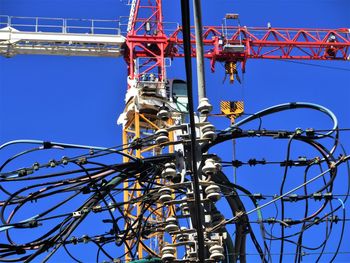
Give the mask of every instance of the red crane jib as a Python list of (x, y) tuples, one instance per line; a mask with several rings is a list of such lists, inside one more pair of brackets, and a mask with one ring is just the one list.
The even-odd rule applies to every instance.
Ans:
[[(246, 62), (248, 58), (271, 59), (322, 60), (350, 60), (350, 29), (345, 28), (335, 29), (275, 28), (249, 27), (229, 27), (225, 28), (226, 35), (223, 35), (222, 26), (207, 26), (203, 28), (204, 56), (211, 60), (211, 70), (215, 71), (215, 62), (242, 62), (242, 68), (244, 72)], [(164, 57), (168, 57), (172, 58), (184, 56), (183, 47), (182, 28), (180, 27), (172, 33), (168, 35), (160, 34), (154, 36), (148, 35), (128, 35), (127, 42), (137, 44), (140, 48), (134, 51), (134, 56), (139, 57), (147, 57), (164, 52)], [(196, 53), (195, 44), (195, 35), (191, 33), (192, 50), (192, 56), (195, 57)], [(161, 51), (159, 48), (160, 45), (165, 48)], [(126, 58), (128, 57), (127, 51)]]

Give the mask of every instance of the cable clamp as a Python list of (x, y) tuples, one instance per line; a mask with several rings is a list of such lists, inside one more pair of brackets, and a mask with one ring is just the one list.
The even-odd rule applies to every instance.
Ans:
[(75, 211), (72, 213), (72, 217), (74, 218), (78, 218), (81, 217), (82, 213), (81, 211)]

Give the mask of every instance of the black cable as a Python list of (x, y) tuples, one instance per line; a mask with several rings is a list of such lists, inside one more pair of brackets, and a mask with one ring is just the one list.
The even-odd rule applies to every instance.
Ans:
[[(146, 160), (141, 163), (122, 165), (106, 165), (102, 163), (87, 161), (83, 169), (76, 171), (77, 175), (70, 173), (73, 178), (66, 179), (66, 175), (63, 180), (58, 173), (52, 174), (55, 182), (50, 182), (46, 181), (42, 184), (35, 184), (34, 188), (35, 192), (20, 198), (15, 196), (3, 202), (7, 208), (5, 214), (8, 214), (10, 207), (15, 215), (20, 209), (22, 212), (22, 206), (30, 201), (41, 199), (61, 193), (68, 194), (73, 191), (77, 193), (81, 192), (86, 184), (93, 195), (97, 196), (99, 207), (102, 200), (98, 192), (107, 190), (97, 182), (103, 180), (103, 176), (93, 179), (88, 176), (79, 174), (86, 169), (92, 175), (110, 168), (124, 177), (125, 181), (129, 181), (133, 184), (138, 182), (140, 186), (141, 195), (144, 199), (137, 199), (130, 201), (130, 204), (135, 204), (141, 202), (140, 206), (142, 209), (141, 216), (131, 225), (127, 226), (123, 234), (128, 240), (135, 239), (141, 246), (143, 242), (140, 238), (141, 233), (145, 230), (153, 231), (160, 228), (162, 224), (154, 224), (150, 226), (146, 223), (150, 220), (144, 218), (149, 214), (149, 209), (156, 201), (158, 187), (159, 169), (165, 169), (161, 162), (165, 162), (166, 157), (161, 157), (156, 160), (160, 165), (151, 166), (142, 164), (148, 160)], [(348, 221), (345, 217), (337, 219), (337, 212), (343, 206), (333, 207), (332, 203), (336, 196), (344, 196), (346, 201), (349, 195), (349, 162), (346, 161), (348, 176), (347, 193), (343, 195), (339, 195), (332, 193), (335, 183), (337, 172), (334, 168), (328, 175), (323, 177), (323, 183), (322, 187), (313, 192), (309, 192), (305, 184), (304, 191), (304, 195), (297, 195), (297, 201), (305, 200), (306, 204), (319, 189), (331, 194), (330, 196), (322, 195), (320, 201), (323, 201), (320, 209), (311, 215), (308, 215), (307, 203), (304, 209), (304, 219), (297, 219), (288, 225), (302, 225), (301, 229), (284, 236), (285, 241), (296, 246), (295, 256), (300, 261), (303, 255), (308, 255), (301, 249), (310, 250), (318, 250), (322, 248), (321, 252), (317, 254), (321, 260), (328, 253), (325, 249), (329, 238), (336, 230), (335, 226), (336, 222), (332, 219), (324, 218), (330, 215), (334, 216), (337, 221), (342, 222), (342, 231), (339, 236), (338, 246), (331, 260), (334, 260), (337, 255), (342, 253), (340, 246), (346, 222)], [(34, 241), (19, 245), (4, 245), (0, 244), (0, 261), (21, 261), (19, 258), (9, 258), (16, 256), (15, 247), (21, 251), (27, 251), (40, 249), (40, 246), (52, 247), (54, 241), (65, 237), (75, 224), (70, 223), (62, 227), (62, 231), (57, 234), (57, 226), (53, 228), (48, 232)], [(336, 162), (334, 149), (330, 150), (322, 144), (315, 141), (318, 138), (305, 136), (303, 132), (302, 135), (294, 137), (294, 139), (308, 144), (316, 149), (321, 155), (323, 159), (318, 163), (321, 168), (325, 163), (331, 168), (332, 162)], [(303, 239), (298, 239), (298, 236), (306, 235), (311, 227), (322, 222), (326, 222), (325, 236), (321, 243), (314, 247), (306, 246)], [(111, 211), (112, 208), (106, 204), (110, 199), (116, 204), (114, 208), (119, 209), (124, 203), (116, 203), (114, 199), (114, 195), (121, 193), (120, 190), (129, 190), (129, 188), (125, 189), (114, 187), (103, 197), (106, 207), (101, 207), (101, 211)], [(57, 215), (57, 211), (54, 215), (45, 218), (44, 215), (53, 210), (55, 206), (43, 212), (40, 218), (37, 218), (33, 223), (56, 218), (60, 218), (64, 216), (67, 218), (72, 214)], [(24, 193), (28, 193), (31, 185), (32, 175), (18, 178), (18, 183), (24, 182), (28, 185), (20, 190), (19, 194)], [(19, 222), (4, 224), (3, 227), (10, 226), (14, 228), (28, 228), (27, 222)], [(220, 186), (225, 192), (224, 197), (229, 196), (227, 189), (239, 189), (239, 186), (228, 185)], [(263, 131), (269, 133), (264, 135), (258, 133), (262, 131), (255, 131), (257, 136), (265, 136), (273, 137), (277, 135), (277, 131)], [(315, 217), (327, 206), (331, 211), (321, 217)], [(178, 189), (174, 188), (174, 193), (182, 193), (187, 187), (181, 185)], [(248, 230), (253, 236), (252, 241), (257, 248), (258, 244), (252, 228)], [(227, 250), (226, 255), (233, 254), (240, 256), (244, 250), (238, 248), (237, 252), (231, 253)], [(254, 195), (248, 192), (242, 192), (246, 195), (235, 193), (236, 196), (246, 196), (252, 199)], [(260, 226), (266, 223), (271, 223), (273, 227), (277, 222), (272, 223), (267, 220), (256, 221)], [(281, 237), (273, 237), (271, 231), (271, 238), (266, 238), (262, 235), (263, 240), (281, 240)], [(304, 183), (308, 166), (315, 164), (312, 159), (306, 166), (304, 174)], [(293, 132), (287, 132), (287, 136), (280, 139), (287, 139), (291, 136), (295, 136)], [(257, 249), (259, 255), (265, 257), (265, 250)], [(124, 215), (120, 211), (121, 217), (115, 217), (114, 221), (117, 223)], [(229, 136), (227, 134), (222, 139), (236, 138), (234, 134)], [(333, 138), (335, 146), (339, 143), (339, 139), (337, 136)], [(4, 178), (4, 184), (10, 182), (15, 183), (17, 180), (13, 179), (11, 181)], [(289, 200), (287, 195), (283, 202), (291, 201), (293, 197), (291, 194)], [(238, 137), (248, 137), (244, 130)], [(69, 241), (58, 241), (55, 243), (71, 244)], [(14, 175), (20, 171), (6, 173), (6, 175)], [(135, 180), (135, 174), (141, 173), (141, 177)], [(325, 138), (332, 138), (330, 135), (320, 134)], [(92, 183), (96, 185), (97, 189), (91, 189)], [(236, 206), (240, 203), (236, 198), (234, 201)], [(102, 241), (98, 243), (102, 246), (106, 244)], [(245, 224), (255, 223), (249, 220)], [(9, 257), (7, 259), (1, 260), (3, 256)], [(23, 261), (30, 256), (22, 257)], [(89, 166), (98, 167), (94, 170)], [(177, 194), (176, 200), (182, 195)], [(261, 195), (262, 199), (269, 196)], [(288, 250), (282, 254), (284, 255), (288, 254)], [(70, 158), (73, 163), (76, 159)], [(327, 132), (335, 130), (323, 130)], [(287, 160), (284, 165), (288, 166)], [(267, 165), (273, 162), (266, 162)], [(45, 175), (40, 179), (46, 178)], [(94, 181), (89, 184), (88, 181)], [(130, 249), (134, 250), (135, 246)], [(270, 259), (271, 253), (268, 254)]]
[[(301, 246), (303, 238), (303, 234), (305, 230), (305, 226), (306, 224), (307, 223), (303, 222), (300, 233), (298, 239), (296, 249), (296, 255), (294, 261), (295, 263), (299, 262), (300, 263), (301, 259), (302, 259), (300, 255), (301, 253)], [(306, 198), (305, 201), (305, 207), (304, 214), (304, 218), (306, 218), (308, 214), (309, 203), (308, 202), (308, 198)], [(304, 173), (304, 183), (306, 183), (307, 179), (307, 174), (311, 166), (312, 165), (308, 165), (305, 170)], [(307, 186), (306, 185), (303, 187), (304, 193), (304, 195), (307, 196), (308, 194), (307, 190)]]
[[(229, 186), (233, 191), (234, 189), (234, 194), (231, 193), (231, 195), (226, 197), (230, 205), (233, 210), (233, 214), (235, 214), (235, 211), (241, 211), (245, 210), (243, 204), (238, 197), (238, 196), (235, 191), (235, 189), (237, 189), (247, 194), (248, 194), (254, 205), (255, 207), (257, 204), (256, 199), (252, 196), (250, 192), (243, 187), (236, 184), (231, 183), (226, 176), (226, 175), (221, 172), (218, 172), (215, 177), (213, 177), (214, 182), (218, 184), (222, 189), (223, 192), (225, 188), (225, 187)], [(242, 227), (242, 229), (246, 227), (249, 229), (249, 233), (254, 244), (259, 254), (262, 261), (263, 262), (269, 262), (264, 258), (264, 253), (256, 239), (256, 238), (253, 232), (249, 223), (248, 217), (246, 215), (245, 221), (245, 225), (240, 223), (240, 227)], [(236, 204), (230, 202), (230, 198), (234, 198), (236, 203)], [(269, 248), (264, 240), (264, 246), (269, 252)], [(236, 255), (241, 255), (241, 253), (236, 252)], [(238, 206), (236, 205), (239, 204)]]
[[(281, 225), (281, 236), (280, 253), (280, 257), (279, 259), (280, 263), (281, 263), (283, 258), (284, 242), (284, 227), (285, 226)], [(283, 195), (284, 185), (287, 177), (288, 167), (286, 164), (284, 171), (282, 182), (280, 188), (280, 195)], [(290, 157), (290, 154), (291, 144), (294, 138), (294, 134), (293, 136), (291, 136), (289, 140), (288, 139), (286, 158), (285, 157), (287, 163), (288, 162)], [(285, 219), (284, 218), (284, 201), (282, 197), (281, 202), (281, 220)]]
[[(95, 240), (91, 239), (92, 242), (99, 248), (98, 251), (96, 259), (96, 262), (98, 263), (99, 255), (99, 251), (102, 251), (109, 259), (113, 261), (114, 259), (103, 247), (103, 245), (101, 245), (97, 242)], [(108, 241), (111, 242), (113, 241)]]

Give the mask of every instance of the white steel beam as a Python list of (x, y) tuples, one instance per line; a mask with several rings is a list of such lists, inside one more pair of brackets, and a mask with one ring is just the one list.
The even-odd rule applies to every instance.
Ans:
[(122, 47), (125, 42), (125, 37), (118, 35), (94, 34), (81, 34), (63, 33), (41, 32), (29, 32), (19, 31), (10, 27), (6, 27), (0, 30), (0, 55), (11, 57), (18, 54), (31, 54), (54, 55), (83, 56), (90, 56), (117, 57), (122, 55)]

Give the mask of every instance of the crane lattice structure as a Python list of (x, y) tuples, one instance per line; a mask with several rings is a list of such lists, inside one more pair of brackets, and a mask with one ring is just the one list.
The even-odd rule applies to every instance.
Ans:
[[(132, 164), (137, 160), (145, 160), (145, 167), (149, 159), (159, 161), (156, 157), (159, 156), (165, 160), (161, 165), (162, 169), (155, 171), (156, 199), (152, 204), (145, 203), (143, 199), (142, 184), (136, 179), (144, 176), (140, 170), (134, 181), (124, 181), (124, 204), (122, 209), (125, 229), (131, 230), (125, 237), (125, 261), (131, 261), (157, 255), (164, 261), (173, 261), (181, 250), (176, 250), (176, 246), (184, 246), (184, 256), (191, 261), (197, 253), (196, 236), (192, 229), (181, 228), (176, 215), (181, 210), (181, 217), (193, 221), (193, 187), (187, 176), (189, 172), (189, 127), (187, 123), (187, 94), (185, 81), (167, 79), (168, 67), (172, 59), (185, 57), (184, 46), (183, 27), (176, 24), (175, 28), (167, 28), (168, 24), (163, 21), (162, 0), (132, 0), (130, 4), (130, 13), (125, 34), (121, 31), (119, 22), (110, 20), (87, 20), (12, 17), (0, 15), (0, 54), (7, 57), (26, 54), (62, 55), (69, 56), (124, 57), (128, 70), (125, 108), (118, 121), (123, 127), (122, 137), (123, 141), (123, 162)], [(221, 26), (203, 26), (204, 57), (210, 60), (211, 71), (215, 71), (216, 62), (224, 62), (226, 74), (230, 76), (231, 83), (238, 76), (239, 70), (237, 66), (239, 62), (244, 73), (248, 59), (323, 60), (350, 60), (350, 30), (345, 28), (335, 29), (320, 29), (229, 26), (229, 22), (237, 18), (237, 14), (227, 14)], [(206, 204), (210, 201), (216, 203), (221, 190), (210, 178), (213, 173), (221, 174), (219, 158), (206, 153), (208, 143), (217, 144), (217, 136), (214, 132), (215, 128), (205, 119), (196, 123), (198, 131), (197, 138), (202, 147), (202, 152), (200, 169), (203, 173), (205, 178), (201, 186), (205, 211), (217, 212), (215, 206)], [(215, 231), (221, 225), (210, 225), (207, 219), (203, 220), (203, 227), (210, 228), (216, 233), (208, 238), (207, 252), (208, 260), (214, 262), (223, 260), (224, 231)], [(235, 218), (237, 235), (234, 260), (244, 261), (244, 245), (247, 216), (240, 214), (242, 207), (240, 200), (235, 200), (233, 205), (237, 213)], [(229, 134), (219, 134), (219, 140), (223, 141), (234, 136), (239, 137), (259, 135), (265, 136), (258, 131), (247, 134), (230, 130)], [(187, 198), (180, 200), (176, 198), (176, 191), (181, 184), (185, 184)], [(234, 107), (229, 103), (223, 103), (223, 113), (227, 115), (235, 115)], [(193, 32), (189, 41), (192, 51), (191, 56), (196, 57), (195, 36)], [(210, 111), (208, 103), (200, 114), (206, 117)], [(300, 107), (315, 108), (307, 105), (287, 105), (286, 108)], [(238, 104), (239, 112), (243, 113), (243, 104)], [(341, 161), (331, 164), (337, 166)], [(268, 136), (275, 136), (272, 131)], [(172, 156), (168, 160), (165, 156)]]

